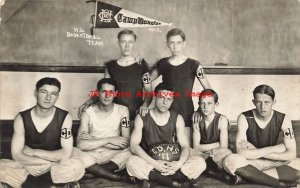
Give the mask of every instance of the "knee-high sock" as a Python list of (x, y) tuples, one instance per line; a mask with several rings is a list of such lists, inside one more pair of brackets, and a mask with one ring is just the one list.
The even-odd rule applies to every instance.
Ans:
[(113, 172), (119, 169), (118, 165), (115, 163), (111, 161), (107, 162), (109, 163), (102, 164), (103, 167), (112, 172)]
[(219, 168), (215, 162), (213, 161), (211, 157), (210, 157), (206, 159), (207, 168), (205, 169), (204, 174), (208, 176), (209, 177), (218, 179), (223, 181), (230, 182), (231, 182), (234, 177), (235, 176), (233, 176), (229, 174), (223, 169)]
[(207, 167), (207, 169), (205, 171), (205, 175), (207, 175), (209, 177), (217, 179), (222, 181), (231, 182), (233, 177), (235, 177), (229, 174), (223, 169), (217, 168), (213, 168)]
[(289, 166), (285, 165), (281, 166), (280, 166), (276, 168), (279, 178), (279, 180), (286, 181), (295, 181), (300, 178), (300, 171), (297, 170)]
[(165, 186), (172, 187), (174, 186), (173, 181), (171, 177), (172, 176), (166, 176), (160, 175), (162, 174), (158, 171), (154, 169), (154, 170), (151, 171), (149, 175), (149, 180), (152, 181), (153, 181), (161, 185)]
[(86, 169), (89, 172), (97, 176), (106, 178), (117, 181), (124, 181), (124, 177), (121, 176), (117, 174), (113, 173), (114, 169), (115, 169), (114, 165), (110, 164), (106, 165), (105, 164), (101, 165), (97, 164), (95, 164), (90, 167)]
[(171, 176), (172, 179), (178, 181), (179, 182), (183, 182), (187, 181), (188, 177), (184, 175), (180, 169), (176, 171), (174, 175)]
[(236, 174), (242, 177), (252, 181), (258, 183), (269, 186), (274, 187), (283, 187), (279, 180), (270, 176), (259, 170), (253, 166), (251, 165), (247, 165), (247, 166), (239, 168), (235, 171), (235, 175)]
[(213, 161), (212, 157), (208, 157), (205, 161), (207, 166), (206, 170), (204, 172), (209, 169), (217, 169), (218, 167), (218, 165)]
[(210, 177), (220, 179), (222, 178), (222, 175), (220, 173), (221, 169), (218, 168), (217, 164), (213, 161), (211, 157), (208, 157), (205, 161), (207, 165), (207, 166), (204, 172), (202, 173)]

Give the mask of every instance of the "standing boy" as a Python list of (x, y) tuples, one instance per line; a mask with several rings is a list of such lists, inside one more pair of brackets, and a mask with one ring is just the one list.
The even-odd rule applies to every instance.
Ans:
[(196, 60), (192, 59), (188, 57), (184, 54), (184, 50), (186, 45), (185, 34), (181, 29), (175, 28), (169, 31), (166, 36), (168, 49), (169, 48), (172, 56), (163, 58), (158, 61), (155, 69), (151, 73), (151, 79), (152, 81), (162, 75), (162, 81), (170, 84), (179, 92), (180, 96), (176, 97), (170, 109), (178, 113), (183, 117), (185, 124), (185, 131), (188, 138), (189, 143), (191, 143), (191, 136), (192, 118), (194, 111), (194, 107), (193, 102), (191, 96), (187, 96), (186, 93), (191, 93), (194, 83), (195, 77), (197, 78), (205, 90), (211, 87), (204, 73), (204, 71), (200, 63)]

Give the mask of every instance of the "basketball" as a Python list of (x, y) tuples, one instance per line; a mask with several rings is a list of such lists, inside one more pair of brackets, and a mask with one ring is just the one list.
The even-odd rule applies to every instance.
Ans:
[(148, 153), (153, 159), (157, 160), (170, 161), (168, 162), (174, 161), (178, 161), (180, 157), (181, 153), (181, 148), (179, 144), (158, 144), (150, 147)]

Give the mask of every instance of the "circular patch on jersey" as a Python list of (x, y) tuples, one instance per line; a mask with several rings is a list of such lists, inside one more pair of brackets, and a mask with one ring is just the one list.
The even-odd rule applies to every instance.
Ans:
[(198, 71), (197, 69), (196, 76), (198, 78), (199, 78), (203, 79), (204, 77), (204, 72), (202, 68), (201, 67)]
[(164, 143), (160, 144), (154, 145), (149, 148), (148, 153), (153, 159), (157, 160), (170, 161), (168, 162), (174, 161), (178, 161), (180, 157), (181, 153), (181, 148), (179, 144), (173, 144)]
[(294, 133), (292, 129), (288, 128), (289, 129), (284, 130), (284, 137), (292, 139), (294, 138)]
[(147, 73), (145, 73), (142, 77), (142, 82), (146, 84), (147, 84), (151, 83), (150, 75), (148, 71)]
[(130, 126), (130, 121), (127, 117), (123, 117), (125, 118), (122, 118), (121, 122), (121, 126), (127, 128)]
[(72, 132), (71, 129), (65, 128), (64, 127), (61, 131), (61, 137), (67, 139), (71, 137), (72, 136)]

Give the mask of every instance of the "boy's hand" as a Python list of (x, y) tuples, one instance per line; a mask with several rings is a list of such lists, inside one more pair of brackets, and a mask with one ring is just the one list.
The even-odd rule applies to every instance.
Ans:
[(135, 61), (140, 65), (142, 61), (144, 58), (145, 57), (141, 54), (140, 54), (135, 57)]
[(202, 120), (202, 116), (200, 112), (196, 111), (193, 113), (192, 120), (194, 124), (197, 124)]
[(86, 109), (91, 105), (89, 105), (85, 103), (83, 104), (79, 107), (78, 113), (78, 117), (81, 118), (82, 113), (86, 111)]
[(142, 106), (139, 108), (139, 113), (143, 118), (149, 111), (148, 107)]

